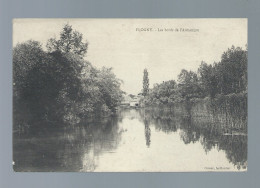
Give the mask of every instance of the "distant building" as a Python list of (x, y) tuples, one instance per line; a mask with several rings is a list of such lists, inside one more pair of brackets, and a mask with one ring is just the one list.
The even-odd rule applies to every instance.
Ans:
[(137, 96), (132, 95), (132, 97), (131, 97), (128, 95), (124, 95), (124, 98), (122, 102), (121, 103), (122, 107), (123, 106), (138, 107), (139, 106), (139, 102), (142, 96), (141, 95), (137, 95)]
[(135, 96), (130, 102), (130, 106), (133, 107), (138, 107), (139, 106), (139, 102), (141, 98), (141, 96), (139, 95), (137, 96)]
[(125, 95), (124, 94), (123, 99), (121, 102), (121, 106), (130, 106), (130, 102), (132, 99), (129, 95)]
[(138, 107), (139, 105), (139, 100), (136, 98), (135, 98), (131, 101), (130, 102), (130, 106), (133, 107)]

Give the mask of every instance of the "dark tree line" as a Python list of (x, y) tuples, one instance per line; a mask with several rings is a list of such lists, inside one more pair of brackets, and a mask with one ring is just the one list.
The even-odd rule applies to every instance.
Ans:
[(226, 51), (222, 54), (221, 61), (217, 63), (208, 64), (203, 61), (196, 72), (183, 69), (179, 75), (177, 82), (175, 80), (165, 81), (160, 84), (155, 84), (153, 88), (149, 91), (149, 95), (144, 99), (144, 102), (151, 105), (156, 104), (173, 104), (174, 102), (189, 101), (192, 99), (209, 97), (211, 98), (215, 98), (220, 95), (225, 95), (243, 93), (247, 93), (247, 60), (248, 58), (247, 51), (239, 47), (235, 48), (233, 45), (231, 48)]
[(82, 43), (82, 34), (73, 30), (71, 26), (65, 25), (60, 34), (60, 39), (50, 39), (47, 45), (48, 51), (44, 51), (40, 43), (36, 41), (29, 41), (16, 45), (13, 50), (13, 94), (14, 126), (30, 126), (39, 122), (51, 123), (60, 122), (78, 122), (83, 118), (87, 118), (95, 115), (100, 116), (108, 115), (116, 111), (116, 107), (120, 103), (122, 96), (122, 91), (120, 90), (121, 80), (117, 79), (111, 68), (104, 67), (100, 70), (95, 68), (88, 62), (83, 59), (87, 51), (87, 43)]

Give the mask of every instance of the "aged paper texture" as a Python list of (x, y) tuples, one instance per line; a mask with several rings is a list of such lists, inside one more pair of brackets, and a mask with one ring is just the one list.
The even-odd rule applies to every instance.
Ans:
[(247, 165), (247, 36), (247, 19), (228, 19), (13, 19), (13, 167), (15, 171), (106, 172), (180, 172), (203, 171), (247, 171)]

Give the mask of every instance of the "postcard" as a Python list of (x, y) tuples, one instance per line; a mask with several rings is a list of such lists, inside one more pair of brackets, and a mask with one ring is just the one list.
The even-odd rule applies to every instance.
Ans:
[(13, 169), (17, 172), (198, 172), (247, 171), (248, 125), (247, 94), (248, 87), (247, 72), (248, 57), (247, 36), (247, 18), (228, 18), (208, 19), (13, 19)]

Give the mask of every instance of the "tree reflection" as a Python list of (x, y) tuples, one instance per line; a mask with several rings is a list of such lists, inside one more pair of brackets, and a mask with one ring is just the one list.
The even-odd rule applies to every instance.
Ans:
[(165, 111), (161, 109), (155, 108), (148, 108), (146, 109), (141, 109), (140, 108), (139, 113), (143, 122), (145, 123), (145, 120), (149, 121), (149, 124), (153, 124), (154, 125), (156, 130), (160, 131), (161, 130), (166, 133), (175, 132), (177, 131), (176, 121), (176, 117), (173, 116), (172, 111), (169, 110)]
[(66, 126), (45, 126), (44, 129), (39, 129), (37, 134), (34, 129), (22, 135), (14, 134), (14, 153), (13, 159), (15, 162), (14, 170), (19, 171), (94, 171), (98, 164), (98, 157), (104, 151), (112, 150), (116, 149), (121, 138), (121, 134), (118, 130), (118, 122), (121, 121), (121, 116), (112, 117), (83, 122), (81, 124), (77, 124)]
[(128, 109), (119, 111), (117, 116), (99, 119), (92, 119), (76, 124), (54, 126), (50, 125), (43, 125), (38, 121), (40, 129), (35, 126), (27, 131), (22, 133), (14, 132), (13, 147), (13, 159), (15, 163), (14, 169), (18, 171), (94, 171), (99, 164), (99, 157), (105, 153), (115, 151), (120, 143), (123, 132), (119, 126), (119, 122), (123, 122), (122, 118), (137, 119), (144, 125), (144, 137), (147, 148), (152, 149), (151, 140), (152, 140), (151, 131), (155, 129), (156, 132), (161, 131), (167, 134), (174, 132), (178, 133), (182, 142), (186, 144), (199, 143), (202, 145), (206, 154), (214, 148), (220, 150), (225, 151), (226, 157), (230, 163), (234, 164), (238, 170), (247, 168), (247, 134), (246, 130), (240, 130), (227, 128), (220, 122), (216, 121), (212, 122), (212, 117), (202, 116), (204, 117), (182, 115), (175, 115), (174, 110), (159, 108), (154, 109)]
[(192, 142), (193, 143), (197, 142), (200, 138), (200, 132), (195, 128), (197, 127), (193, 127), (191, 123), (191, 117), (187, 116), (185, 116), (180, 119), (180, 124), (181, 124), (180, 128), (182, 131), (180, 132), (180, 136), (184, 143), (187, 144), (188, 144)]
[[(150, 132), (150, 124), (154, 125), (156, 130), (165, 132), (166, 133), (180, 131), (180, 137), (183, 142), (187, 144), (198, 142), (202, 145), (206, 154), (214, 148), (225, 151), (227, 159), (236, 166), (238, 170), (247, 168), (247, 130), (243, 129), (235, 129), (227, 128), (225, 121), (211, 121), (217, 118), (209, 116), (205, 113), (203, 117), (188, 115), (185, 112), (182, 117), (178, 111), (178, 116), (174, 115), (176, 114), (172, 109), (166, 108), (147, 108), (145, 109), (140, 109), (139, 113), (145, 125), (145, 131), (146, 143), (151, 143)], [(234, 122), (230, 122), (235, 124), (237, 119), (234, 119)], [(217, 119), (220, 119), (219, 114)], [(246, 127), (245, 125), (241, 127)]]
[(148, 147), (150, 147), (151, 141), (151, 130), (149, 126), (149, 123), (147, 119), (144, 120), (145, 127), (145, 131), (146, 145)]

